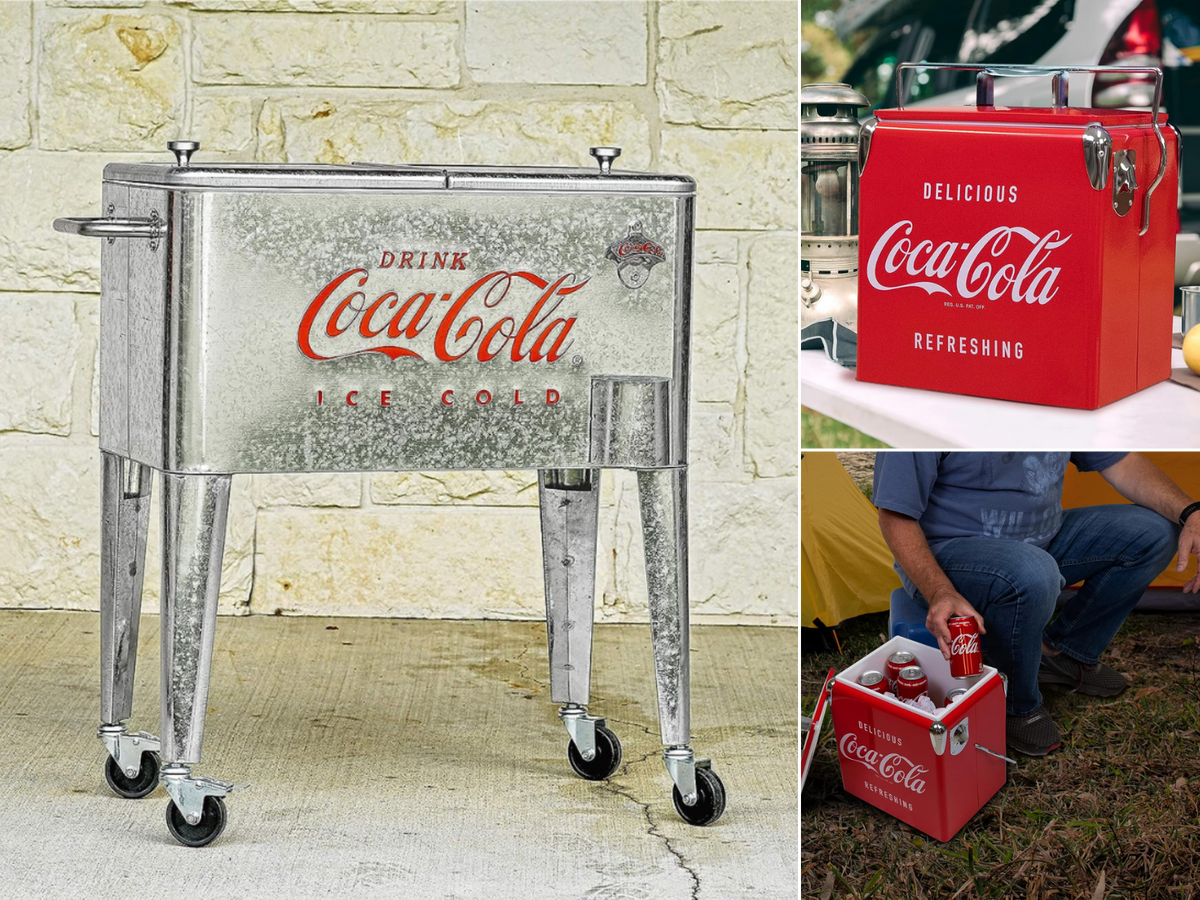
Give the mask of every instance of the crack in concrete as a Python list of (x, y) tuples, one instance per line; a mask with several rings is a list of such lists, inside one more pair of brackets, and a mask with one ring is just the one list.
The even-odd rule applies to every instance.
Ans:
[[(666, 849), (674, 858), (678, 867), (688, 874), (691, 884), (690, 900), (700, 900), (700, 875), (689, 863), (686, 857), (674, 845), (669, 837), (658, 829), (658, 825), (651, 813), (651, 805), (640, 800), (632, 794), (630, 790), (623, 788), (610, 779), (599, 783), (601, 788), (630, 801), (641, 810), (647, 826), (647, 833), (661, 841)], [(647, 754), (638, 759), (636, 763), (646, 762), (653, 754)], [(626, 772), (634, 763), (626, 763), (624, 767)]]
[[(600, 788), (625, 799), (637, 806), (641, 811), (647, 827), (647, 833), (660, 840), (676, 862), (677, 866), (687, 874), (691, 884), (690, 900), (700, 900), (700, 879), (698, 873), (679, 849), (675, 847), (669, 836), (661, 832), (651, 813), (651, 805), (640, 800), (627, 789), (609, 779), (598, 783)], [(545, 690), (549, 690), (549, 685), (533, 676), (528, 665), (522, 662), (531, 648), (527, 646), (513, 658), (504, 657), (505, 661), (519, 668), (522, 678)], [(606, 713), (603, 717), (608, 721), (642, 731), (647, 735), (656, 738), (661, 737), (644, 724), (614, 717)], [(658, 752), (643, 755), (632, 761), (627, 758), (622, 765), (623, 772), (628, 773), (631, 766), (643, 763), (652, 758), (659, 758)], [(610, 698), (594, 694), (589, 699), (588, 708), (591, 712), (594, 704), (600, 705), (610, 702)]]
[[(680, 850), (676, 848), (669, 837), (658, 829), (658, 824), (652, 816), (650, 804), (640, 800), (627, 789), (620, 786), (612, 778), (598, 783), (599, 787), (636, 805), (641, 811), (647, 827), (647, 833), (661, 841), (666, 849), (676, 861), (677, 866), (687, 874), (691, 884), (690, 900), (699, 900), (700, 884), (699, 874), (692, 866)], [(546, 690), (550, 687), (533, 676), (528, 665), (522, 662), (531, 648), (527, 646), (514, 657), (502, 657), (504, 661), (516, 666), (520, 670), (522, 678)], [(616, 718), (606, 714), (606, 720), (640, 730), (652, 737), (659, 736), (648, 727), (639, 723)], [(622, 773), (628, 773), (631, 766), (643, 763), (652, 758), (658, 758), (660, 754), (656, 752), (643, 755), (632, 761), (627, 758), (622, 764)], [(610, 699), (595, 694), (589, 700), (589, 712), (593, 703), (600, 704), (607, 703)]]
[(527, 654), (531, 648), (527, 646), (515, 657), (510, 659), (505, 657), (505, 661), (518, 667), (523, 678), (537, 686), (543, 690), (549, 690), (549, 685), (539, 680), (532, 675), (530, 667), (521, 661)]

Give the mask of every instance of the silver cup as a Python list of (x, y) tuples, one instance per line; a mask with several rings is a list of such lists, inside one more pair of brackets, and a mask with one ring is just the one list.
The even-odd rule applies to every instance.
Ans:
[(1192, 327), (1200, 324), (1200, 285), (1181, 287), (1182, 301), (1182, 334), (1186, 335)]

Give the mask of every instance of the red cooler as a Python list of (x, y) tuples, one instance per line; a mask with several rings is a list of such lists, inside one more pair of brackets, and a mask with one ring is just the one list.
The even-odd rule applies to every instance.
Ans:
[(997, 754), (1005, 754), (1005, 694), (998, 671), (983, 665), (981, 677), (950, 708), (935, 716), (890, 700), (856, 682), (863, 671), (883, 668), (890, 653), (903, 649), (914, 653), (929, 679), (929, 695), (940, 707), (949, 691), (964, 685), (951, 677), (949, 665), (937, 649), (897, 636), (836, 676), (832, 692), (832, 713), (844, 789), (940, 841), (948, 841), (1006, 782), (1006, 763)]
[[(860, 208), (857, 359), (857, 380), (1083, 409), (1100, 407), (1170, 377), (1178, 178), (1178, 137), (1159, 109), (1163, 74), (1156, 68), (1121, 69), (1156, 81), (1154, 111), (1067, 107), (1067, 80), (1074, 75), (1078, 92), (1087, 87), (1084, 76), (1109, 68), (917, 65), (921, 68), (965, 70), (978, 76), (975, 106), (880, 109), (863, 126), (860, 141)], [(1053, 75), (1046, 108), (1007, 108), (991, 104), (994, 75)]]

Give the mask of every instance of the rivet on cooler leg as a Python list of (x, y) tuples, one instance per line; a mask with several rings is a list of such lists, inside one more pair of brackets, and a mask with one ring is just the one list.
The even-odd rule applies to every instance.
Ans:
[(105, 764), (105, 778), (110, 787), (117, 795), (127, 799), (139, 799), (151, 793), (158, 784), (160, 764), (159, 758), (160, 742), (156, 736), (143, 732), (129, 733), (123, 723), (101, 724), (98, 730), (98, 736), (105, 744), (109, 754)]
[(588, 715), (586, 707), (575, 703), (568, 703), (559, 709), (559, 714), (569, 734), (568, 759), (573, 769), (579, 776), (588, 780), (603, 780), (615, 773), (621, 764), (623, 752), (619, 739), (607, 726), (605, 718)]
[(167, 807), (166, 819), (169, 831), (181, 843), (187, 846), (200, 847), (210, 844), (222, 833), (226, 824), (226, 809), (223, 798), (234, 789), (234, 785), (206, 776), (192, 776), (190, 766), (174, 763), (162, 767), (161, 777), (163, 785), (171, 798)]

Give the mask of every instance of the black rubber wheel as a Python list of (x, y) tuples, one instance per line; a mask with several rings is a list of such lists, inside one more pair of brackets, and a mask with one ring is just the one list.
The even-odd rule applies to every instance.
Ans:
[(192, 847), (201, 847), (206, 846), (216, 840), (224, 830), (226, 823), (226, 808), (223, 800), (219, 797), (209, 795), (204, 798), (201, 820), (194, 825), (188, 822), (173, 800), (169, 801), (166, 814), (167, 825), (173, 837), (182, 844)]
[(106, 761), (104, 771), (106, 780), (111, 789), (119, 796), (128, 799), (140, 799), (151, 793), (158, 786), (160, 765), (158, 754), (152, 751), (144, 751), (141, 756), (140, 769), (137, 775), (131, 778), (124, 773), (110, 754)]
[(623, 753), (621, 743), (615, 734), (605, 726), (597, 726), (595, 735), (596, 753), (592, 760), (584, 760), (573, 741), (568, 743), (568, 759), (573, 770), (581, 777), (588, 780), (604, 780), (614, 774), (621, 765)]
[(699, 826), (711, 825), (718, 820), (724, 811), (726, 802), (726, 795), (723, 783), (711, 768), (696, 768), (695, 773), (698, 798), (694, 805), (687, 807), (677, 786), (673, 790), (673, 800), (675, 808), (682, 819), (689, 824)]

